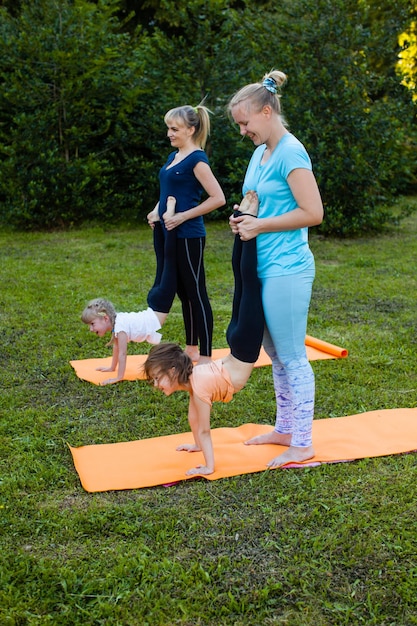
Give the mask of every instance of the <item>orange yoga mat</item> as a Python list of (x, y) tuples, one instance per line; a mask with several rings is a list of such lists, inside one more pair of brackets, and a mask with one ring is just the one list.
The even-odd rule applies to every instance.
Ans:
[[(176, 445), (193, 442), (191, 432), (129, 442), (70, 447), (75, 467), (85, 490), (89, 492), (132, 489), (168, 484), (191, 478), (186, 476), (187, 470), (203, 462), (203, 453), (177, 452)], [(368, 412), (345, 417), (314, 420), (313, 425), (313, 442), (316, 454), (314, 458), (302, 464), (292, 464), (285, 467), (298, 467), (354, 460), (362, 458), (392, 455), (417, 450), (417, 408), (404, 408)], [(248, 423), (236, 428), (219, 428), (211, 430), (215, 456), (216, 472), (204, 478), (212, 480), (244, 474), (265, 471), (267, 463), (286, 448), (275, 445), (244, 446), (244, 441), (254, 436), (271, 430), (271, 426)]]
[[(99, 385), (103, 381), (112, 376), (110, 372), (104, 372), (96, 371), (96, 367), (110, 366), (111, 362), (111, 357), (80, 360), (73, 360), (69, 362), (80, 379)], [(313, 337), (306, 335), (305, 343), (309, 360), (343, 358), (347, 357), (348, 353), (346, 349), (340, 347)], [(144, 378), (142, 372), (142, 366), (148, 355), (129, 355), (127, 358), (127, 365), (124, 380), (141, 380)], [(254, 366), (257, 367), (271, 365), (271, 361), (265, 351), (262, 349), (258, 360)], [(229, 353), (229, 348), (213, 350), (213, 359), (221, 358)]]

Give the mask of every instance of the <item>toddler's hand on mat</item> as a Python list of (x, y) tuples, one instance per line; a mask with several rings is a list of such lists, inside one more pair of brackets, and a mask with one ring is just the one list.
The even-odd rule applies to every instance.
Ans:
[(96, 368), (96, 372), (97, 371), (107, 372), (116, 371), (110, 367), (106, 367), (102, 366)]
[(102, 386), (110, 384), (114, 384), (121, 381), (123, 379), (117, 378), (110, 378), (105, 380), (100, 383), (100, 386)]
[(181, 444), (175, 449), (178, 451), (196, 452), (200, 452), (201, 450), (202, 449), (195, 444)]
[(211, 474), (215, 471), (207, 467), (202, 465), (198, 465), (197, 467), (191, 469), (186, 472), (186, 475), (190, 476), (193, 475), (207, 475)]

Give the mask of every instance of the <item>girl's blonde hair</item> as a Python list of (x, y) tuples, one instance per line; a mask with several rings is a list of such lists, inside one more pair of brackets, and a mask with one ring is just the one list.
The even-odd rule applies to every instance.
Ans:
[(165, 375), (172, 381), (177, 380), (179, 384), (184, 384), (188, 382), (193, 370), (193, 364), (191, 359), (178, 344), (172, 343), (162, 343), (152, 347), (143, 366), (143, 371), (148, 382), (152, 382), (156, 375), (159, 377)]
[(280, 116), (283, 123), (285, 124), (284, 118), (283, 120), (280, 100), (281, 96), (277, 90), (285, 83), (287, 76), (282, 71), (276, 70), (272, 70), (265, 74), (260, 82), (248, 84), (236, 92), (230, 100), (227, 106), (227, 110), (229, 114), (235, 106), (247, 101), (247, 105), (249, 109), (253, 109), (256, 113), (260, 112), (264, 106), (268, 105)]
[(195, 131), (193, 136), (193, 140), (201, 149), (205, 148), (210, 131), (210, 116), (211, 111), (201, 103), (195, 107), (188, 105), (177, 107), (169, 110), (164, 117), (164, 121), (167, 125), (171, 121), (176, 120), (180, 121), (188, 128), (194, 127)]
[[(81, 321), (86, 324), (90, 324), (95, 318), (100, 317), (108, 316), (110, 320), (112, 328), (114, 328), (117, 313), (113, 304), (108, 300), (102, 298), (98, 298), (90, 301), (87, 305), (82, 313), (81, 317)], [(114, 340), (114, 333), (112, 333), (112, 337), (110, 341), (107, 345), (111, 345)]]
[(86, 324), (90, 324), (95, 318), (100, 317), (108, 316), (113, 326), (115, 322), (116, 316), (116, 312), (113, 304), (108, 300), (101, 298), (97, 298), (89, 302), (85, 308), (81, 316), (81, 320)]

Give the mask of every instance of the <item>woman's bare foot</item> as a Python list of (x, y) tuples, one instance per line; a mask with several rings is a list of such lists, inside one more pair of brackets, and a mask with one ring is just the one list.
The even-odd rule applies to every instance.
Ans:
[(197, 467), (191, 469), (186, 472), (186, 475), (190, 476), (195, 475), (208, 475), (213, 474), (214, 470), (202, 465), (198, 465)]
[(313, 446), (305, 447), (298, 447), (290, 446), (287, 450), (270, 461), (267, 465), (270, 469), (278, 468), (286, 465), (292, 463), (300, 463), (308, 460), (314, 457), (315, 452)]
[(240, 204), (238, 211), (243, 214), (248, 214), (256, 217), (258, 213), (258, 197), (255, 191), (249, 190), (245, 195)]
[(254, 437), (244, 442), (246, 446), (247, 445), (254, 445), (273, 444), (285, 446), (290, 446), (291, 442), (292, 435), (291, 433), (285, 434), (280, 434), (273, 430), (271, 431)]
[(174, 216), (175, 212), (176, 202), (176, 198), (172, 196), (168, 196), (167, 201), (167, 209), (165, 214), (164, 215), (169, 218), (170, 217)]

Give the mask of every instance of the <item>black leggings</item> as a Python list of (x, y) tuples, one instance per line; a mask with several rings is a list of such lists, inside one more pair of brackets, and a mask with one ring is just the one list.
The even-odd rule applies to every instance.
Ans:
[(148, 294), (147, 302), (149, 307), (156, 311), (169, 314), (176, 292), (181, 300), (187, 345), (196, 346), (200, 343), (200, 356), (211, 356), (212, 349), (213, 315), (206, 288), (204, 260), (205, 237), (182, 239), (177, 238), (176, 230), (166, 231), (158, 221), (153, 230), (156, 261), (156, 274), (154, 283)]
[(168, 231), (163, 228), (160, 222), (156, 222), (153, 231), (153, 237), (156, 260), (156, 274), (154, 283), (148, 294), (147, 301), (149, 306), (152, 310), (165, 313), (169, 313), (176, 293), (177, 287), (176, 253), (177, 241), (176, 230)]
[(205, 237), (186, 239), (177, 238), (177, 292), (182, 304), (182, 308), (186, 337), (186, 344), (192, 346), (199, 345), (200, 356), (212, 356), (213, 315), (211, 305), (207, 294), (204, 263)]
[(233, 248), (232, 263), (235, 285), (232, 312), (232, 316), (227, 330), (226, 337), (233, 356), (244, 362), (255, 363), (259, 355), (262, 343), (264, 328), (264, 317), (262, 303), (260, 282), (257, 273), (257, 260), (256, 237), (243, 243), (236, 234)]

